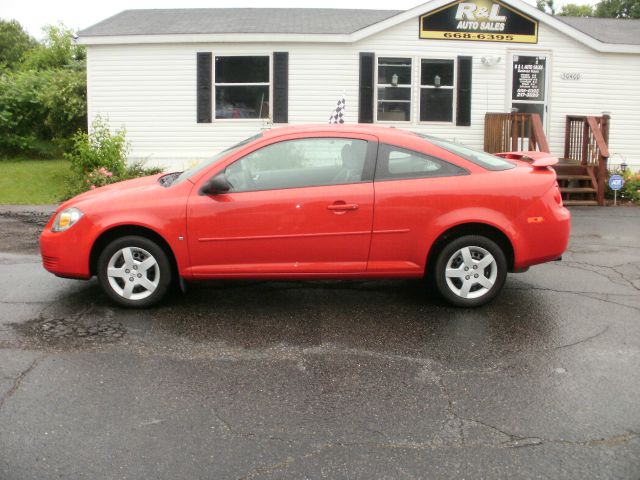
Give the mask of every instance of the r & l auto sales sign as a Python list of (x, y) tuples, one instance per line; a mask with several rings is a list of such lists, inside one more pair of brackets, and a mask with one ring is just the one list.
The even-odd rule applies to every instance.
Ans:
[(466, 1), (461, 0), (420, 16), (420, 24), (419, 37), (425, 39), (432, 39), (485, 41), (523, 43), (537, 43), (538, 22), (526, 16), (520, 12), (498, 1), (486, 0), (472, 0)]

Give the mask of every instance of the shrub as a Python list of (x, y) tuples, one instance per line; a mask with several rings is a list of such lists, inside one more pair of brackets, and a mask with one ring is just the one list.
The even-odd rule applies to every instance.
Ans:
[(39, 101), (39, 94), (45, 88), (46, 82), (45, 76), (40, 75), (36, 72), (16, 72), (14, 73), (7, 73), (0, 76), (0, 152), (12, 154), (29, 150), (32, 146), (44, 133), (44, 121), (46, 113)]
[(82, 70), (70, 70), (46, 72), (49, 74), (44, 88), (40, 90), (38, 99), (44, 114), (44, 126), (46, 130), (46, 136), (65, 149), (70, 147), (74, 133), (80, 130), (86, 130), (87, 121), (86, 86), (86, 73)]
[(0, 155), (31, 154), (41, 155), (54, 146), (65, 148), (69, 146), (73, 134), (79, 129), (86, 130), (86, 52), (84, 47), (73, 42), (73, 32), (62, 25), (45, 27), (44, 32), (46, 36), (42, 43), (33, 42), (16, 22), (0, 21)]
[(60, 147), (67, 147), (74, 132), (86, 126), (86, 78), (83, 71), (70, 69), (66, 70), (38, 71), (32, 70), (6, 73), (0, 76), (0, 153), (6, 154), (27, 153), (37, 148), (38, 144), (47, 141), (54, 140)]
[(126, 131), (122, 128), (112, 133), (105, 121), (100, 117), (96, 117), (89, 133), (78, 131), (72, 138), (72, 149), (63, 156), (70, 161), (70, 174), (68, 179), (67, 198), (83, 192), (123, 180), (159, 173), (163, 170), (159, 168), (145, 168), (143, 162), (136, 162), (127, 166), (127, 157), (129, 150), (129, 143), (126, 139)]

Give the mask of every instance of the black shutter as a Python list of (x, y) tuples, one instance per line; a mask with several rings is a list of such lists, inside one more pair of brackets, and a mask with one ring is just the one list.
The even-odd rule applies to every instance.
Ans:
[(289, 56), (288, 52), (274, 52), (273, 57), (273, 123), (288, 123), (288, 60)]
[(212, 123), (212, 53), (208, 52), (197, 52), (197, 123)]
[(458, 63), (457, 88), (457, 104), (456, 125), (463, 126), (471, 126), (471, 99), (472, 77), (472, 57), (466, 56), (458, 56)]
[(374, 53), (360, 52), (360, 59), (359, 86), (359, 102), (358, 123), (373, 123), (374, 101), (373, 89), (374, 85)]

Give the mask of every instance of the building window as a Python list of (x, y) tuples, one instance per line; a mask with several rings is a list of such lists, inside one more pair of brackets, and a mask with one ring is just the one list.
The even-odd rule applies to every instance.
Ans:
[(440, 59), (422, 59), (421, 64), (420, 87), (420, 121), (429, 121), (452, 122), (453, 118), (454, 93), (455, 87), (454, 60)]
[(252, 119), (269, 117), (270, 63), (270, 56), (215, 56), (215, 77), (214, 85), (215, 91), (215, 119)]
[(377, 69), (377, 121), (410, 121), (411, 99), (411, 80), (412, 62), (411, 58), (379, 57)]

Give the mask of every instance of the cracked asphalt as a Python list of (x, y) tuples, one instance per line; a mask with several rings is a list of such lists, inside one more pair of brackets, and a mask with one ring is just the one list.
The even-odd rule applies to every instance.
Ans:
[(187, 295), (175, 294), (158, 308), (142, 311), (126, 311), (111, 304), (94, 281), (61, 280), (43, 271), (37, 251), (37, 236), (49, 213), (48, 208), (0, 207), (0, 480), (103, 479), (464, 478), (499, 478), (640, 479), (640, 208), (575, 208), (570, 248), (562, 260), (509, 276), (504, 292), (491, 305), (475, 310), (451, 309), (416, 281), (306, 282), (214, 282), (193, 286)]

